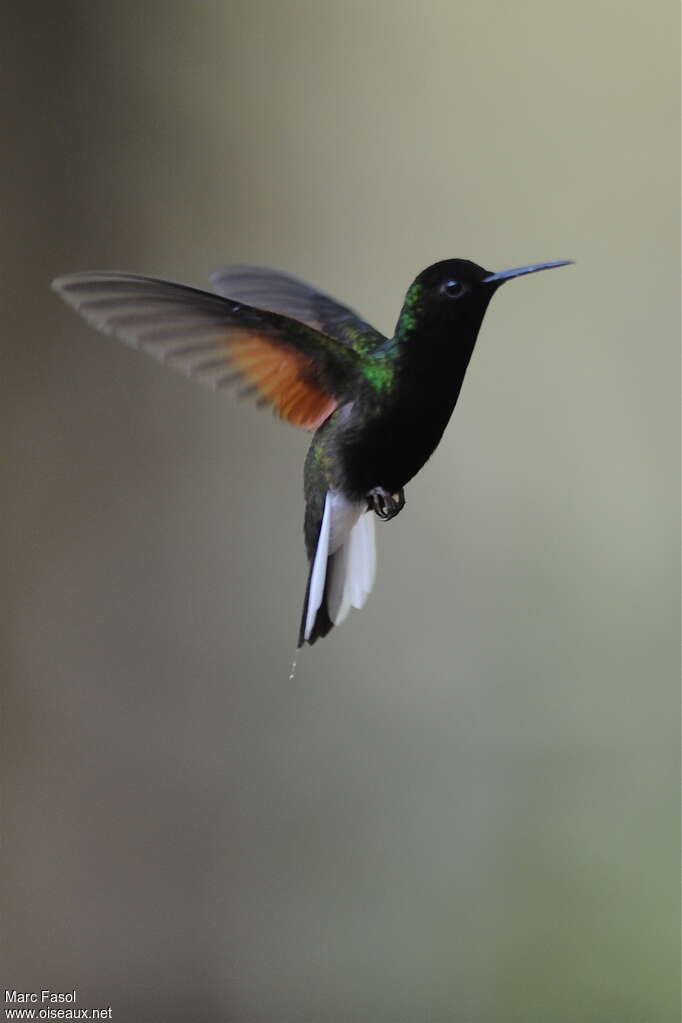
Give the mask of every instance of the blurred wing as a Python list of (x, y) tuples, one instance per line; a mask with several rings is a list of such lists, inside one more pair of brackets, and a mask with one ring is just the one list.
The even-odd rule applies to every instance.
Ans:
[(363, 320), (352, 310), (297, 278), (275, 270), (256, 266), (236, 265), (223, 268), (211, 274), (211, 282), (217, 293), (235, 300), (291, 317), (319, 330), (338, 341), (367, 355), (386, 341), (385, 337)]
[(307, 429), (316, 429), (350, 393), (358, 375), (358, 356), (340, 343), (295, 320), (225, 299), (217, 295), (162, 280), (125, 273), (92, 272), (69, 275), (55, 279), (52, 287), (94, 327), (179, 368), (215, 389), (241, 382), (241, 394), (255, 394), (260, 404), (269, 404), (287, 421)]

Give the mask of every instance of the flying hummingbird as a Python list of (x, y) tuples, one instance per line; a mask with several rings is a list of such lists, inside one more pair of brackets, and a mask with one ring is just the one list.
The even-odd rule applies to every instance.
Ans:
[(52, 287), (93, 326), (153, 355), (218, 390), (235, 383), (242, 395), (251, 395), (292, 424), (314, 432), (304, 470), (305, 513), (304, 532), (309, 571), (298, 642), (312, 644), (345, 619), (351, 607), (362, 608), (374, 582), (375, 565), (374, 515), (389, 521), (405, 506), (404, 488), (434, 452), (453, 411), (488, 303), (499, 286), (510, 279), (570, 263), (569, 259), (525, 266), (494, 273), (468, 260), (452, 259), (436, 263), (421, 272), (408, 290), (392, 338), (385, 337), (347, 307), (293, 276), (265, 268), (238, 265), (222, 269), (211, 275), (212, 293), (159, 279), (127, 273), (101, 272), (77, 273), (57, 278)]

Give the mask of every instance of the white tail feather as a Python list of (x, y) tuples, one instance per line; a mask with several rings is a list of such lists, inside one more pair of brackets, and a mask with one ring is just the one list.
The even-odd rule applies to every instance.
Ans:
[(322, 602), (324, 592), (329, 545), (331, 518), (331, 501), (328, 493), (325, 500), (324, 510), (315, 557), (311, 573), (305, 629), (304, 635), (307, 640), (312, 630), (316, 616)]
[(374, 582), (376, 566), (376, 555), (373, 514), (365, 510), (364, 504), (350, 502), (338, 493), (327, 493), (321, 528), (312, 570), (304, 636), (308, 639), (312, 631), (317, 613), (322, 602), (326, 583), (327, 606), (330, 619), (336, 625), (341, 624), (347, 616), (351, 607), (362, 608)]
[(328, 565), (328, 604), (329, 616), (335, 625), (341, 624), (347, 616), (351, 607), (361, 610), (374, 583), (376, 563), (373, 514), (363, 511), (356, 520), (345, 543), (330, 559)]

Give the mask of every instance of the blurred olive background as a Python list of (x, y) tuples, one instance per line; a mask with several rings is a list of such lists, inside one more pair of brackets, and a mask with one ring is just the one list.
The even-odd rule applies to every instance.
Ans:
[[(470, 3), (306, 0), (83, 2), (5, 5), (3, 40), (3, 390), (7, 636), (4, 645), (4, 987), (79, 989), (79, 1007), (112, 1006), (115, 1020), (316, 1023), (668, 1022), (677, 1019), (678, 694), (678, 132), (676, 7), (595, 0)], [(305, 583), (300, 475), (308, 437), (225, 395), (215, 395), (89, 329), (48, 290), (52, 276), (77, 269), (133, 269), (203, 285), (212, 269), (231, 260), (270, 263), (317, 282), (390, 332), (407, 285), (424, 265), (457, 255), (494, 268), (572, 256), (576, 266), (509, 284), (492, 302), (452, 425), (435, 457), (408, 489), (406, 513), (379, 530), (380, 575), (368, 608), (300, 658), (295, 682), (287, 681)]]

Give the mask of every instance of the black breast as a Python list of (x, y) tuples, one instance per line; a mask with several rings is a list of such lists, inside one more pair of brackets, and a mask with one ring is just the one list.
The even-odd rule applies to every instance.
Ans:
[(378, 405), (360, 401), (355, 403), (344, 423), (340, 424), (335, 441), (337, 463), (340, 469), (344, 491), (355, 498), (361, 498), (372, 488), (380, 486), (393, 493), (405, 486), (419, 471), (436, 448), (452, 413), (458, 392), (439, 394), (439, 387), (412, 388), (394, 400)]

